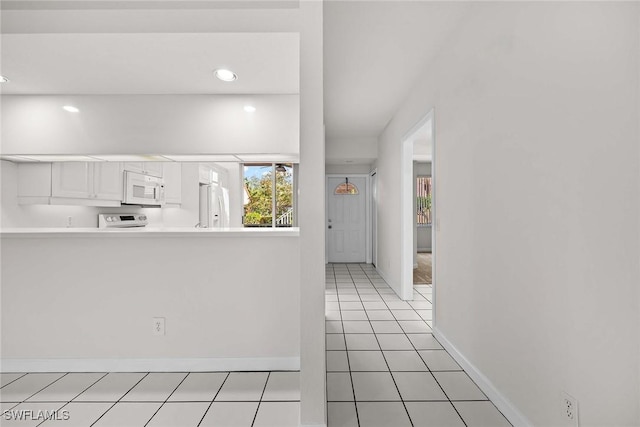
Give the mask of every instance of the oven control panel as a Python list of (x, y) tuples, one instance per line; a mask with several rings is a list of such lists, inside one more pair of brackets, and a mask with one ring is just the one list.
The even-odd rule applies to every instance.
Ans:
[(143, 214), (99, 214), (98, 219), (98, 228), (119, 228), (142, 227), (146, 226), (148, 223), (147, 215)]

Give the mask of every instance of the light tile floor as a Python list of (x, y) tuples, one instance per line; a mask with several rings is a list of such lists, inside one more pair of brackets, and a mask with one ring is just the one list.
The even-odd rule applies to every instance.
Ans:
[(498, 427), (511, 425), (432, 335), (432, 285), (415, 285), (414, 300), (409, 302), (401, 301), (370, 264), (328, 264), (326, 271), (326, 326), (328, 427), (477, 426)]
[[(168, 373), (56, 373), (0, 374), (0, 424), (4, 427), (17, 426), (104, 427), (108, 426), (129, 427), (176, 427), (219, 426), (230, 427), (299, 426), (299, 372), (212, 372), (184, 373), (172, 372)], [(12, 419), (20, 415), (22, 420)]]
[[(473, 426), (510, 426), (508, 422), (431, 334), (431, 285), (415, 286), (414, 301), (401, 301), (370, 264), (332, 264), (327, 267), (326, 316), (328, 427)], [(0, 426), (121, 427), (185, 427), (206, 426), (277, 427), (298, 426), (300, 405), (299, 372), (113, 373), (0, 373)], [(43, 419), (55, 415), (62, 420)], [(21, 414), (22, 420), (11, 419)]]

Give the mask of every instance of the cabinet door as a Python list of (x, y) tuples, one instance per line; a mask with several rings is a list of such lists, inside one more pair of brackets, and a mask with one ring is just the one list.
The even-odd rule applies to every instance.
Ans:
[(59, 162), (52, 165), (52, 190), (51, 194), (53, 197), (74, 198), (93, 198), (93, 169), (91, 164), (86, 162)]
[(181, 204), (182, 175), (182, 167), (181, 163), (175, 162), (166, 162), (163, 166), (163, 176), (165, 184), (165, 199), (166, 203)]
[(159, 177), (163, 177), (163, 162), (143, 162), (144, 172), (150, 175)]
[(18, 163), (17, 167), (18, 171), (18, 197), (51, 197), (52, 163)]
[(125, 162), (124, 165), (124, 169), (125, 171), (129, 171), (141, 173), (144, 173), (144, 162)]
[(106, 200), (112, 200), (121, 201), (123, 197), (123, 168), (122, 163), (116, 162), (97, 162), (93, 164), (94, 171), (93, 175), (94, 181), (93, 191), (97, 199)]

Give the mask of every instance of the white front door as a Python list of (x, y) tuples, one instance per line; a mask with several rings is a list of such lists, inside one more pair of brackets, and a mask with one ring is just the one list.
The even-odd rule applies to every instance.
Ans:
[(355, 191), (344, 191), (345, 177), (329, 177), (328, 182), (328, 215), (327, 219), (329, 256), (329, 262), (352, 263), (366, 263), (366, 205), (367, 181), (365, 177), (350, 177), (347, 182), (355, 187)]

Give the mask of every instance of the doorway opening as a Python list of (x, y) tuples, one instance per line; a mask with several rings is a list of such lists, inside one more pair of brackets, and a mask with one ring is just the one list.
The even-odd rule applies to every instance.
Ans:
[(402, 142), (402, 212), (401, 216), (402, 238), (401, 291), (401, 298), (407, 300), (413, 299), (414, 286), (433, 286), (435, 279), (435, 235), (434, 228), (437, 223), (435, 215), (435, 163), (434, 114), (432, 110), (424, 117), (407, 133)]

